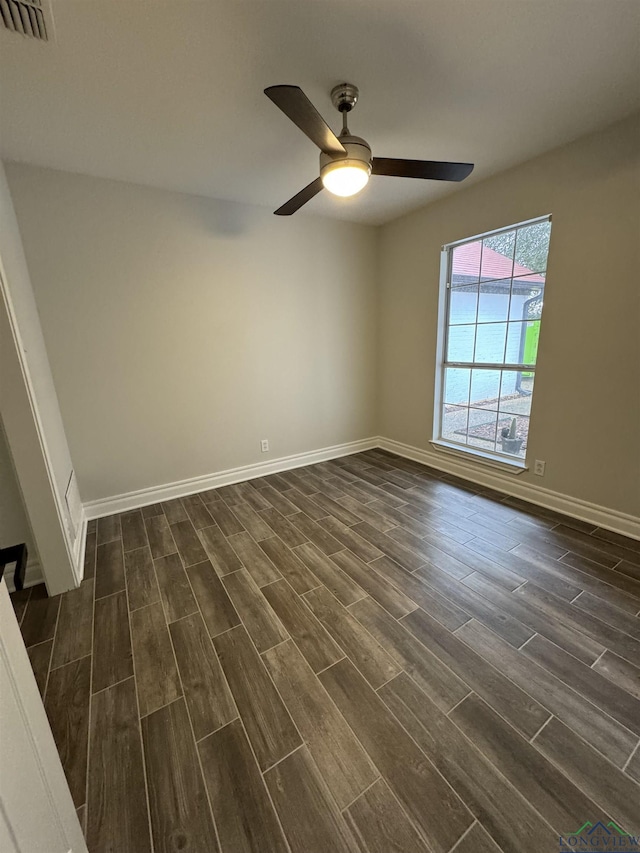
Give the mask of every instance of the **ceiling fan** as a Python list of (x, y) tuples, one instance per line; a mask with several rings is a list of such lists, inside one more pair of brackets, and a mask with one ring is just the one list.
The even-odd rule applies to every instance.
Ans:
[(367, 183), (371, 174), (432, 180), (454, 181), (458, 182), (464, 180), (474, 168), (474, 164), (401, 159), (373, 158), (370, 146), (365, 140), (350, 133), (347, 124), (347, 117), (358, 101), (359, 91), (355, 84), (343, 83), (334, 87), (331, 92), (332, 103), (342, 115), (343, 125), (339, 138), (334, 134), (299, 86), (287, 85), (277, 85), (266, 88), (264, 92), (276, 106), (314, 142), (320, 150), (320, 176), (275, 211), (276, 215), (284, 216), (292, 214), (325, 188), (336, 195), (345, 197), (353, 195), (362, 190)]

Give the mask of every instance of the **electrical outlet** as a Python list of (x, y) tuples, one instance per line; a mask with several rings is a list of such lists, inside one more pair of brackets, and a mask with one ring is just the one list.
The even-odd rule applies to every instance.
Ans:
[(260, 443), (261, 448), (261, 452), (268, 452), (269, 450), (269, 442), (267, 439), (263, 439)]
[(546, 463), (541, 460), (535, 460), (534, 465), (534, 474), (538, 476), (544, 476)]

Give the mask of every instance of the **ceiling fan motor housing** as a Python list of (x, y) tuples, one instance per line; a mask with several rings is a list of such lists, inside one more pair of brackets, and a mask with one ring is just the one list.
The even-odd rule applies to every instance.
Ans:
[(340, 135), (339, 140), (346, 150), (346, 157), (342, 157), (338, 155), (320, 154), (320, 169), (321, 175), (325, 168), (331, 164), (338, 162), (343, 166), (349, 165), (354, 161), (361, 167), (362, 163), (367, 166), (369, 174), (371, 173), (372, 157), (371, 149), (366, 141), (359, 137), (351, 135)]

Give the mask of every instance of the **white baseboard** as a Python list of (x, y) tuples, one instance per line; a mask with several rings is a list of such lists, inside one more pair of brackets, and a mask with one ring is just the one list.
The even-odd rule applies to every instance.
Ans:
[(421, 449), (387, 438), (379, 437), (377, 443), (380, 448), (431, 467), (535, 504), (636, 539), (640, 539), (640, 518), (599, 505), (546, 489), (536, 485), (524, 482), (510, 474), (491, 469), (438, 451)]
[(265, 462), (243, 466), (211, 474), (122, 494), (109, 498), (87, 502), (83, 505), (86, 521), (168, 500), (288, 470), (364, 451), (378, 446), (379, 442), (375, 436), (371, 438), (333, 446), (314, 451), (297, 454)]
[[(640, 518), (528, 483), (512, 475), (437, 451), (420, 449), (385, 437), (373, 437), (361, 440), (254, 464), (140, 490), (85, 503), (80, 549), (84, 549), (86, 521), (215, 488), (360, 452), (378, 447), (472, 482), (524, 500), (630, 537), (640, 540)], [(82, 550), (78, 556), (82, 568), (83, 555)], [(34, 582), (41, 580), (41, 575)]]
[[(28, 588), (44, 582), (41, 565), (37, 559), (29, 559), (26, 566), (25, 575), (24, 588)], [(5, 569), (4, 575), (9, 593), (15, 592), (14, 577), (14, 572), (15, 564), (8, 564)]]

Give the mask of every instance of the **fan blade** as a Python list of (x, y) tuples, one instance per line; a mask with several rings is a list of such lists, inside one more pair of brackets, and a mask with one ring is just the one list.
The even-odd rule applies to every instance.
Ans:
[(373, 158), (372, 173), (376, 175), (380, 175), (433, 180), (452, 181), (458, 182), (464, 180), (473, 170), (475, 164), (399, 159)]
[(274, 212), (278, 216), (287, 216), (294, 213), (323, 189), (323, 184), (321, 178), (317, 178)]
[(320, 150), (329, 155), (346, 155), (346, 150), (304, 93), (298, 86), (286, 85), (269, 86), (264, 92), (285, 114), (296, 125), (315, 143)]

